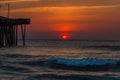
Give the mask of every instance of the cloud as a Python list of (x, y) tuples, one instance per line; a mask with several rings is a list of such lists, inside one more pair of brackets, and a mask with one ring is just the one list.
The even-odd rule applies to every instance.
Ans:
[(120, 7), (119, 5), (111, 5), (109, 6), (81, 6), (77, 7), (79, 6), (75, 7), (77, 6), (71, 7), (33, 7), (21, 9), (16, 9), (12, 11), (15, 12), (44, 12), (42, 11), (46, 12), (44, 11), (48, 12), (46, 11), (50, 12), (48, 11), (62, 10), (64, 11), (67, 10), (65, 11), (69, 10), (74, 11), (78, 11), (82, 9), (102, 9), (111, 8), (115, 8)]
[(95, 8), (105, 8), (103, 7), (107, 8), (114, 7), (119, 7), (120, 5), (120, 0), (113, 0), (115, 1), (111, 0), (0, 0), (1, 5), (3, 3), (10, 3), (11, 4), (11, 8), (14, 9), (12, 10), (17, 9), (30, 8), (35, 7), (79, 7), (90, 8), (88, 7), (92, 8), (94, 7)]
[(22, 4), (20, 3), (24, 4), (28, 4), (26, 3), (30, 4), (30, 3), (32, 4), (28, 6), (34, 6), (37, 5), (35, 6), (48, 7), (53, 7), (58, 6), (56, 7), (63, 6), (100, 6), (115, 5), (120, 5), (120, 0), (113, 0), (115, 1), (111, 0), (1, 0), (0, 3), (12, 3), (16, 2), (16, 4)]
[(43, 3), (40, 5), (53, 6), (92, 6), (90, 5), (95, 6), (109, 5), (113, 5), (120, 4), (120, 0), (113, 0), (115, 1), (111, 0), (41, 0), (38, 2)]
[(39, 0), (1, 0), (0, 2), (1, 4), (8, 3), (20, 2), (24, 2), (35, 1), (41, 1)]

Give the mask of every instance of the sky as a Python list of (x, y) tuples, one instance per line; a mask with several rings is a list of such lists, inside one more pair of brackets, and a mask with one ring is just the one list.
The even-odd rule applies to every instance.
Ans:
[(0, 0), (0, 5), (2, 5), (2, 7), (0, 9), (0, 15), (6, 17), (7, 15), (7, 6), (4, 4), (9, 3), (10, 5), (10, 17), (13, 18), (30, 18), (31, 20), (31, 24), (27, 26), (27, 38), (30, 39), (60, 39), (60, 36), (63, 34), (68, 34), (70, 39), (90, 40), (120, 40), (120, 35), (119, 37), (120, 31), (120, 0)]

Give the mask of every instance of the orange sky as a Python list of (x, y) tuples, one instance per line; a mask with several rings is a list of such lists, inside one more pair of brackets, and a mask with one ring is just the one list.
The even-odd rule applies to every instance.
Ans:
[(3, 5), (0, 9), (0, 15), (5, 16), (7, 16), (7, 9), (5, 5), (3, 4), (8, 3), (10, 3), (10, 6), (11, 10), (10, 17), (14, 18), (17, 17), (24, 17), (31, 18), (31, 25), (28, 26), (27, 35), (28, 38), (47, 39), (58, 39), (61, 34), (67, 34), (71, 35), (70, 39), (77, 39), (98, 40), (100, 39), (105, 40), (120, 40), (120, 35), (119, 37), (120, 31), (120, 0), (1, 0), (0, 3), (2, 5)]

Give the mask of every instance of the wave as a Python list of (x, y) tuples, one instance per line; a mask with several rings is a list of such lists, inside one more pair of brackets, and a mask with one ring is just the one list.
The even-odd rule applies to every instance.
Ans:
[(81, 75), (66, 75), (68, 76), (58, 75), (48, 74), (45, 74), (41, 75), (37, 75), (29, 77), (25, 79), (22, 80), (120, 80), (120, 78), (118, 77), (114, 78), (116, 77), (109, 77), (99, 76), (95, 76)]
[(105, 49), (113, 51), (120, 51), (120, 46), (116, 46), (108, 45), (102, 45), (100, 46), (89, 46), (86, 48), (90, 48), (101, 49)]
[(27, 73), (32, 72), (32, 71), (26, 68), (16, 66), (12, 66), (11, 65), (7, 66), (0, 66), (0, 70), (8, 71), (12, 72), (10, 71), (15, 72), (20, 72)]
[(5, 59), (5, 57), (10, 58), (26, 58), (35, 57), (32, 55), (28, 55), (16, 54), (10, 54), (4, 53), (6, 54), (0, 54), (0, 58), (4, 57)]
[(80, 66), (93, 65), (100, 65), (111, 64), (115, 64), (119, 61), (116, 60), (104, 59), (87, 58), (79, 59), (72, 59), (58, 58), (50, 58), (46, 61), (56, 61), (57, 63), (64, 64), (71, 66)]
[(32, 66), (42, 66), (50, 68), (61, 69), (77, 70), (90, 71), (101, 71), (105, 70), (103, 71), (114, 70), (119, 70), (120, 72), (120, 60), (103, 59), (89, 58), (77, 59), (73, 59), (59, 58), (47, 58), (49, 59), (44, 59), (35, 61), (27, 62), (23, 62), (19, 63), (22, 64)]

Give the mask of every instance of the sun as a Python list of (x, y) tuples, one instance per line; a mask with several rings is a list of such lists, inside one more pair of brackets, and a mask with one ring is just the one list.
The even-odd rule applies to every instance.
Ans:
[(67, 34), (64, 34), (60, 35), (60, 37), (62, 40), (66, 40), (70, 38), (71, 37)]

